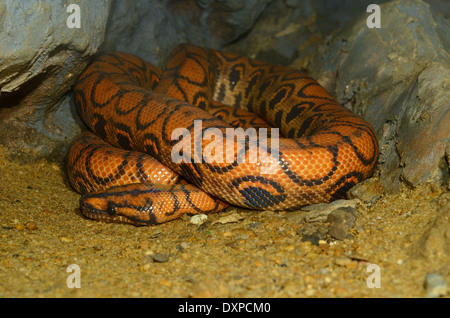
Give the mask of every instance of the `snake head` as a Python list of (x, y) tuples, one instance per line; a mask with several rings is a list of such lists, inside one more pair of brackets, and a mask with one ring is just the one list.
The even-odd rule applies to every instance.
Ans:
[(104, 221), (142, 225), (158, 224), (179, 218), (181, 214), (190, 213), (194, 214), (199, 213), (207, 214), (220, 211), (228, 207), (228, 204), (215, 198), (195, 187), (189, 184), (167, 185), (130, 184), (128, 185), (114, 187), (102, 192), (90, 193), (83, 195), (80, 200), (80, 205), (83, 215), (91, 219)]
[(80, 205), (83, 215), (91, 219), (110, 222), (121, 223), (127, 223), (137, 225), (146, 225), (160, 223), (155, 218), (152, 212), (153, 208), (152, 202), (144, 199), (144, 202), (132, 202), (136, 197), (128, 191), (130, 187), (128, 186), (121, 186), (119, 187), (115, 187), (101, 193), (91, 193), (83, 195), (80, 199)]

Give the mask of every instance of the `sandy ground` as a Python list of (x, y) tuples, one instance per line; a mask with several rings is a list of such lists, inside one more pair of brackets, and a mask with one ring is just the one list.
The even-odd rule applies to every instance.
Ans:
[[(424, 237), (449, 198), (444, 188), (425, 186), (413, 190), (407, 189), (397, 195), (385, 195), (371, 206), (362, 203), (358, 207), (359, 217), (344, 241), (327, 238), (316, 245), (302, 238), (303, 229), (311, 224), (305, 223), (304, 212), (256, 212), (234, 209), (220, 214), (210, 215), (207, 222), (201, 225), (191, 224), (188, 217), (161, 225), (144, 227), (96, 222), (82, 217), (78, 207), (79, 196), (68, 185), (62, 168), (56, 164), (45, 161), (25, 165), (11, 162), (2, 155), (6, 152), (0, 148), (0, 297), (423, 297), (425, 293), (424, 282), (427, 273), (439, 272), (448, 281), (448, 255), (438, 249), (439, 257), (431, 261), (425, 250)], [(368, 272), (368, 264), (377, 264), (379, 276), (369, 276), (378, 272)], [(70, 264), (78, 265), (78, 270), (67, 272)], [(68, 288), (79, 281), (81, 288)], [(375, 283), (380, 282), (379, 288), (369, 285)]]

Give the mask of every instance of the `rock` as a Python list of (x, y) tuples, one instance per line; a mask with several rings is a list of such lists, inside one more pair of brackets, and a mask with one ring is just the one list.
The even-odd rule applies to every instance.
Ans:
[(345, 200), (338, 200), (328, 203), (320, 203), (307, 206), (303, 207), (300, 211), (305, 211), (309, 213), (305, 215), (305, 222), (324, 222), (328, 217), (330, 213), (341, 208), (345, 208), (356, 209), (357, 204), (356, 200)]
[(350, 258), (344, 256), (340, 256), (333, 259), (333, 263), (336, 265), (344, 267), (349, 265), (352, 261)]
[(359, 183), (352, 188), (348, 191), (347, 196), (351, 199), (358, 199), (365, 203), (369, 203), (369, 204), (373, 203), (379, 199), (383, 195), (384, 189), (379, 179), (380, 178), (369, 178)]
[(169, 255), (162, 253), (157, 253), (152, 256), (153, 261), (157, 263), (164, 263), (169, 261)]
[(450, 193), (444, 193), (441, 198), (442, 204), (437, 210), (436, 217), (430, 223), (419, 239), (411, 246), (410, 254), (415, 258), (425, 258), (430, 267), (434, 270), (441, 270), (448, 273), (450, 269)]
[(241, 221), (241, 220), (245, 218), (242, 216), (237, 212), (233, 212), (231, 213), (226, 215), (213, 222), (212, 225), (219, 223), (219, 224), (236, 223)]
[(426, 291), (426, 297), (430, 298), (434, 298), (446, 296), (447, 294), (447, 290), (448, 290), (446, 281), (442, 278), (442, 276), (437, 273), (428, 273), (426, 276), (425, 283), (424, 283)]
[[(225, 49), (238, 52), (266, 62), (293, 66), (299, 69), (311, 69), (311, 65), (318, 63), (321, 57), (320, 53), (323, 49), (323, 44), (327, 41), (329, 36), (353, 22), (361, 13), (366, 12), (367, 6), (374, 2), (369, 0), (356, 1), (349, 3), (334, 1), (296, 0), (271, 1), (256, 22), (254, 26), (240, 41), (235, 41)], [(323, 68), (317, 73), (312, 75), (323, 74)]]
[[(449, 106), (450, 78), (450, 55), (448, 59), (431, 63), (418, 75), (417, 81), (413, 84), (413, 90), (406, 100), (407, 108), (398, 131), (399, 135), (397, 147), (400, 158), (400, 164), (403, 168), (400, 176), (403, 181), (412, 186), (429, 182), (444, 184), (444, 180), (448, 178), (449, 173), (448, 168), (442, 165), (445, 160), (445, 149), (450, 143), (450, 115)], [(448, 29), (450, 32), (450, 23)]]
[(320, 240), (325, 240), (328, 232), (327, 227), (321, 224), (315, 224), (305, 223), (295, 232), (301, 237), (301, 241), (305, 242), (309, 242), (314, 245), (319, 245)]
[(366, 24), (367, 14), (363, 14), (355, 23), (333, 37), (324, 49), (323, 63), (313, 66), (338, 77), (329, 79), (326, 83), (327, 88), (334, 93), (339, 101), (368, 120), (378, 133), (380, 146), (379, 177), (383, 188), (388, 192), (399, 191), (403, 182), (411, 186), (429, 182), (443, 184), (448, 177), (448, 167), (445, 163), (445, 148), (450, 142), (450, 114), (448, 104), (449, 97), (450, 57), (448, 50), (449, 44), (450, 22), (432, 11), (427, 3), (420, 1), (395, 0), (380, 4), (382, 16), (381, 28), (369, 29)]
[(25, 227), (29, 230), (33, 230), (37, 229), (37, 225), (33, 222), (27, 222), (25, 225)]
[[(300, 223), (303, 225), (297, 230), (297, 234), (301, 236), (303, 241), (308, 241), (315, 245), (319, 245), (319, 240), (325, 240), (328, 235), (340, 240), (347, 238), (347, 232), (353, 225), (357, 216), (355, 200), (337, 200), (330, 203), (321, 203), (303, 207), (300, 214), (293, 212), (295, 216), (291, 217), (289, 212), (287, 216), (291, 221)], [(326, 222), (330, 223), (328, 227), (324, 223)]]
[(203, 214), (199, 214), (192, 216), (190, 219), (190, 223), (196, 225), (200, 225), (207, 221), (208, 217), (207, 215)]
[(68, 28), (67, 20), (73, 11), (67, 13), (67, 6), (62, 2), (46, 0), (35, 2), (25, 2), (7, 0), (0, 2), (0, 16), (3, 22), (3, 33), (0, 39), (0, 63), (0, 144), (5, 145), (13, 156), (23, 160), (33, 160), (37, 158), (56, 156), (60, 159), (63, 157), (69, 141), (79, 132), (80, 128), (72, 113), (70, 96), (66, 95), (71, 86), (90, 60), (91, 56), (97, 52), (102, 42), (111, 0), (102, 0), (94, 2), (85, 0), (77, 1), (80, 9), (81, 28)]
[(236, 1), (232, 0), (221, 1), (205, 0), (171, 1), (160, 0), (154, 1), (139, 0), (135, 1), (117, 1), (113, 2), (104, 45), (104, 51), (124, 51), (133, 53), (161, 67), (169, 54), (178, 44), (186, 42), (191, 44), (217, 48), (221, 48), (226, 44), (235, 40), (250, 30), (269, 1), (265, 0)]
[(65, 237), (63, 236), (61, 237), (60, 238), (61, 242), (68, 243), (72, 242), (73, 240), (73, 239), (69, 237)]
[(353, 226), (357, 218), (356, 216), (357, 214), (356, 209), (348, 207), (344, 207), (336, 210), (332, 212), (328, 215), (327, 222), (330, 223), (328, 232), (330, 236), (334, 238), (339, 240), (343, 240), (348, 237), (348, 233), (349, 229)]

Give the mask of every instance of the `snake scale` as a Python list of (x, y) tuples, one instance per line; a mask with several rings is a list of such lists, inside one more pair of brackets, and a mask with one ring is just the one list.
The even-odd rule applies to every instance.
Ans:
[[(75, 190), (83, 194), (80, 200), (81, 211), (87, 218), (140, 225), (161, 223), (178, 218), (185, 213), (213, 213), (225, 209), (229, 204), (256, 210), (293, 210), (305, 205), (342, 198), (351, 187), (371, 175), (378, 158), (378, 144), (374, 130), (366, 121), (339, 104), (314, 80), (301, 72), (287, 67), (268, 64), (249, 58), (205, 48), (184, 44), (178, 46), (167, 59), (163, 70), (131, 54), (117, 52), (101, 55), (84, 71), (74, 86), (75, 103), (80, 116), (90, 131), (78, 136), (69, 150), (67, 163), (68, 179)], [(239, 131), (245, 133), (241, 139), (229, 132)], [(250, 134), (256, 130), (257, 138)]]

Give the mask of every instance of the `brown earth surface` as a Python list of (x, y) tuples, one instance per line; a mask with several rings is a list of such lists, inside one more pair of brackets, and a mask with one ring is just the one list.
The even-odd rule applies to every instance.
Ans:
[[(190, 224), (190, 217), (155, 226), (141, 227), (92, 221), (81, 216), (78, 205), (79, 195), (72, 190), (66, 180), (64, 171), (58, 164), (41, 161), (31, 164), (12, 162), (5, 157), (6, 150), (0, 148), (0, 297), (425, 297), (424, 281), (427, 273), (438, 273), (449, 282), (448, 227), (448, 213), (442, 210), (448, 208), (449, 194), (442, 186), (422, 186), (415, 189), (405, 189), (396, 195), (384, 195), (372, 205), (360, 203), (357, 209), (359, 215), (346, 240), (322, 239), (316, 246), (302, 237), (303, 229), (313, 224), (305, 221), (305, 212), (255, 212), (233, 208), (229, 211), (208, 216), (208, 221), (200, 225)], [(380, 270), (380, 288), (370, 288), (367, 283), (373, 273), (368, 271), (368, 264), (377, 264)], [(81, 288), (69, 288), (66, 281), (72, 282), (72, 272), (67, 271), (70, 264), (79, 265)]]

